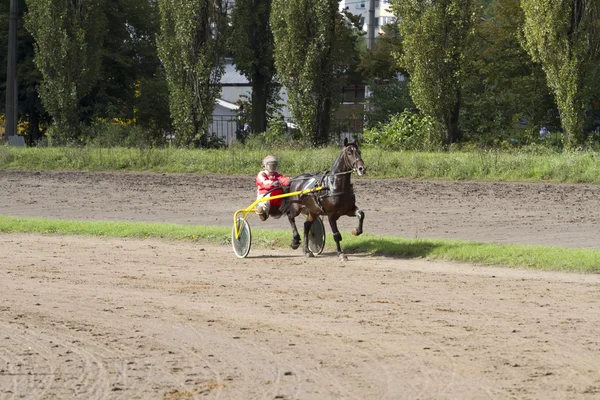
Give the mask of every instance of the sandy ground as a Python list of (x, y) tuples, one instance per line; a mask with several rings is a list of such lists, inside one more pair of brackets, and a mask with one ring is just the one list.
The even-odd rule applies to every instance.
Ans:
[[(588, 185), (458, 182), (434, 182), (393, 179), (386, 180), (353, 177), (357, 200), (357, 204), (366, 214), (363, 231), (382, 235), (431, 238), (444, 238), (503, 243), (547, 244), (569, 247), (587, 247), (600, 248), (600, 186)], [(19, 216), (34, 216), (89, 220), (119, 220), (231, 226), (233, 213), (238, 209), (247, 207), (255, 200), (254, 177), (207, 175), (107, 173), (0, 171), (0, 214)], [(250, 223), (255, 227), (278, 229), (290, 229), (286, 219), (270, 220), (262, 223), (255, 217)], [(356, 219), (343, 217), (339, 224), (342, 234), (348, 234), (356, 224)]]
[[(600, 276), (493, 268), (449, 263), (394, 259), (355, 254), (343, 265), (331, 252), (310, 260), (291, 250), (252, 249), (249, 259), (237, 259), (230, 248), (188, 242), (0, 234), (0, 399), (391, 399), (600, 399)], [(382, 234), (597, 247), (598, 187), (590, 186), (411, 182), (355, 179), (356, 193), (367, 215), (366, 231)], [(0, 214), (79, 219), (159, 221), (194, 224), (230, 225), (232, 212), (252, 202), (251, 177), (131, 174), (31, 173), (0, 171)], [(261, 226), (282, 229), (288, 223), (276, 219)]]

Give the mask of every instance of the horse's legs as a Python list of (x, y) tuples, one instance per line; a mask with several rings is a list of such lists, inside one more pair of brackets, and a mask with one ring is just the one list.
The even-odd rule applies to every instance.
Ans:
[(363, 233), (363, 224), (364, 216), (365, 216), (364, 212), (360, 210), (356, 210), (355, 214), (357, 217), (359, 222), (358, 223), (358, 227), (353, 229), (352, 233), (354, 236), (358, 236)]
[(334, 241), (335, 239), (336, 245), (337, 253), (341, 261), (347, 261), (347, 256), (343, 253), (341, 249), (340, 242), (342, 241), (342, 237), (341, 234), (338, 229), (337, 224), (337, 217), (328, 216), (328, 218), (333, 235)]
[(309, 214), (307, 219), (304, 223), (304, 245), (303, 249), (304, 251), (304, 255), (307, 257), (314, 257), (314, 255), (310, 250), (308, 246), (308, 235), (314, 220), (311, 214)]
[(291, 212), (288, 212), (288, 219), (292, 229), (293, 236), (291, 244), (292, 249), (297, 249), (300, 245), (300, 235), (299, 235), (295, 221), (295, 217), (294, 216), (293, 217)]

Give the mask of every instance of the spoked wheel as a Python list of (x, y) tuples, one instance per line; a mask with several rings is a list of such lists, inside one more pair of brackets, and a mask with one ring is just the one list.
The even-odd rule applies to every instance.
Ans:
[(308, 234), (308, 248), (312, 253), (317, 255), (321, 254), (325, 246), (325, 241), (326, 237), (324, 225), (321, 218), (317, 217), (314, 221)]
[(232, 231), (232, 245), (235, 253), (238, 258), (245, 258), (249, 253), (251, 246), (252, 237), (251, 236), (251, 231), (248, 223), (243, 217), (238, 217), (237, 222), (238, 227), (239, 231), (239, 237), (236, 238), (236, 228), (237, 227), (233, 226)]

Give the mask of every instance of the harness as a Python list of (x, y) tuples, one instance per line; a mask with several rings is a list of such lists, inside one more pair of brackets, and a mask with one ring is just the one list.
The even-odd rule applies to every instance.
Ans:
[[(351, 170), (332, 174), (331, 175), (329, 170), (325, 171), (320, 181), (320, 185), (326, 187), (324, 184), (326, 178), (330, 176), (334, 176), (341, 175), (350, 174), (356, 171), (356, 165), (359, 161), (363, 160), (359, 157), (354, 160), (351, 165)], [(353, 194), (353, 188), (351, 184), (350, 191), (340, 192), (329, 192), (329, 189), (327, 189), (327, 193), (319, 193), (318, 197), (322, 198), (338, 196), (344, 194)]]
[(331, 192), (325, 181), (330, 177), (341, 175), (349, 174), (355, 171), (355, 163), (360, 160), (358, 158), (353, 164), (353, 168), (349, 171), (331, 174), (329, 170), (325, 171), (320, 180), (318, 185), (326, 188), (319, 192), (311, 194), (316, 205), (324, 216), (326, 213), (322, 205), (322, 200), (331, 197), (335, 197), (347, 194), (354, 194), (353, 188), (352, 184), (349, 191), (337, 192)]
[(314, 177), (309, 180), (305, 188), (307, 188), (314, 182), (315, 186), (313, 187), (320, 186), (324, 189), (318, 192), (314, 192), (304, 195), (307, 196), (312, 196), (315, 204), (319, 209), (324, 216), (326, 213), (322, 205), (322, 200), (323, 200), (329, 197), (333, 197), (340, 196), (346, 194), (354, 194), (352, 184), (349, 191), (339, 192), (331, 192), (327, 184), (326, 185), (328, 178), (340, 175), (350, 174), (356, 171), (356, 165), (359, 161), (363, 160), (359, 156), (350, 165), (351, 169), (347, 171), (330, 174), (330, 170), (325, 171), (321, 176), (317, 184), (317, 180)]

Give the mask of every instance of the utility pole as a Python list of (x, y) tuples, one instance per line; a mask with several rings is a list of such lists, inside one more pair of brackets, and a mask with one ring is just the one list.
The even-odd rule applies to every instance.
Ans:
[[(374, 52), (375, 32), (375, 0), (369, 0), (369, 4), (367, 20), (367, 48), (370, 52)], [(365, 85), (365, 111), (371, 111), (371, 106), (367, 100), (371, 95), (371, 91), (368, 85)]]
[(9, 136), (15, 136), (17, 132), (18, 104), (17, 69), (17, 35), (18, 13), (18, 0), (10, 0), (9, 29), (8, 43), (6, 91), (6, 107), (5, 138), (7, 142)]
[(368, 16), (367, 21), (367, 47), (370, 52), (374, 51), (375, 31), (375, 0), (369, 0)]

